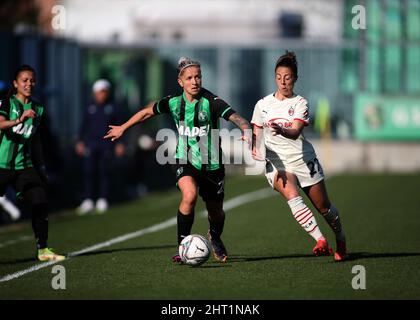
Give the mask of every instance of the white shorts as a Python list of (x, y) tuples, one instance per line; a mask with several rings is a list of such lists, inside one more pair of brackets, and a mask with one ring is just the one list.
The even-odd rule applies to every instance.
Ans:
[(313, 185), (323, 180), (324, 178), (323, 170), (317, 158), (316, 157), (308, 161), (300, 161), (291, 165), (290, 164), (286, 165), (280, 161), (274, 161), (266, 159), (266, 163), (265, 174), (268, 181), (272, 188), (274, 188), (274, 180), (276, 177), (278, 171), (285, 171), (293, 174), (297, 177), (297, 181), (300, 187), (304, 188), (305, 187)]

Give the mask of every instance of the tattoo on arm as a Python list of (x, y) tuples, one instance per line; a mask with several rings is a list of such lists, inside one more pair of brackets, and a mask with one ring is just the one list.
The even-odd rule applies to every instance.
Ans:
[(229, 117), (229, 120), (232, 122), (243, 131), (247, 129), (251, 129), (251, 127), (248, 121), (240, 116), (239, 114), (235, 113)]

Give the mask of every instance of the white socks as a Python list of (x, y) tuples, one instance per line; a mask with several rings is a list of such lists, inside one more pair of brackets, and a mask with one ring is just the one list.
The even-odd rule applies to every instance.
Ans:
[(296, 220), (308, 234), (312, 236), (316, 241), (325, 239), (318, 226), (315, 218), (313, 214), (309, 208), (305, 204), (301, 196), (292, 199), (287, 202), (291, 210), (293, 215)]

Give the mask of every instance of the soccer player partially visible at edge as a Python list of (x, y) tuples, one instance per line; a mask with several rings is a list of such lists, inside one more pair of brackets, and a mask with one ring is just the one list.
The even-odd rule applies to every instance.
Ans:
[(42, 153), (40, 137), (40, 128), (43, 123), (44, 107), (35, 101), (31, 97), (35, 84), (35, 70), (27, 65), (22, 65), (16, 72), (12, 88), (6, 98), (0, 103), (0, 196), (4, 195), (5, 190), (8, 185), (12, 185), (17, 192), (30, 204), (32, 217), (32, 225), (36, 240), (38, 261), (58, 261), (66, 258), (57, 254), (47, 245), (48, 232), (47, 199), (47, 178)]
[[(219, 117), (233, 123), (242, 130), (243, 134), (242, 140), (250, 141), (252, 139), (246, 137), (246, 131), (250, 131), (250, 124), (239, 115), (224, 101), (202, 87), (202, 77), (200, 63), (187, 58), (181, 58), (178, 64), (178, 84), (183, 88), (183, 94), (178, 96), (168, 96), (156, 102), (151, 102), (122, 125), (118, 126), (112, 126), (104, 138), (109, 138), (113, 141), (121, 137), (128, 128), (153, 116), (165, 113), (169, 113), (175, 122), (179, 135), (175, 157), (178, 164), (174, 167), (178, 187), (182, 194), (177, 216), (178, 246), (182, 239), (190, 234), (194, 219), (194, 210), (198, 194), (201, 196), (206, 205), (209, 223), (208, 237), (211, 242), (215, 259), (221, 262), (227, 262), (227, 251), (221, 239), (225, 221), (225, 214), (223, 208), (225, 171), (222, 162), (221, 151), (218, 134), (214, 136), (214, 130), (219, 128)], [(182, 262), (177, 253), (171, 258), (175, 262)]]
[[(334, 256), (334, 261), (343, 261), (346, 257), (346, 246), (345, 237), (337, 210), (330, 202), (324, 180), (323, 172), (312, 145), (302, 134), (303, 128), (309, 124), (309, 119), (307, 101), (302, 97), (294, 93), (293, 89), (298, 77), (296, 56), (294, 52), (287, 52), (279, 58), (275, 66), (275, 81), (278, 88), (275, 92), (258, 101), (255, 107), (251, 122), (253, 126), (253, 159), (266, 161), (266, 176), (270, 185), (286, 199), (294, 217), (307, 233), (317, 241), (313, 251), (314, 255), (330, 255), (332, 251), (321, 231), (314, 216), (299, 194), (298, 187), (302, 188), (319, 213), (323, 216), (335, 234), (337, 247)], [(260, 141), (264, 141), (266, 153), (264, 158), (259, 149)]]

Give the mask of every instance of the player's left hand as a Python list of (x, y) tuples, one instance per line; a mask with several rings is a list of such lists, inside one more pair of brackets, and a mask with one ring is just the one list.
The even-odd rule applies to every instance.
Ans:
[(238, 139), (238, 141), (242, 141), (247, 142), (248, 147), (251, 148), (252, 144), (252, 141), (250, 137), (243, 135), (244, 136), (240, 136), (242, 137)]
[(246, 129), (243, 131), (243, 135), (239, 139), (239, 141), (243, 141), (247, 142), (248, 148), (252, 149), (252, 130), (248, 129)]

